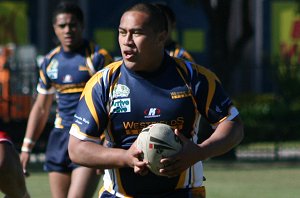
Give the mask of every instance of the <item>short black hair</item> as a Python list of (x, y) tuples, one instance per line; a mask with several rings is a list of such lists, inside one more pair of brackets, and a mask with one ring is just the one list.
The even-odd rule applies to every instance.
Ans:
[(167, 4), (161, 3), (154, 3), (154, 5), (161, 9), (170, 20), (172, 23), (176, 23), (176, 16), (174, 12)]
[(84, 20), (84, 16), (82, 11), (80, 7), (76, 4), (72, 2), (60, 2), (57, 6), (53, 13), (52, 18), (52, 23), (55, 24), (57, 15), (64, 13), (68, 13), (74, 15), (83, 26)]
[(152, 27), (155, 32), (159, 32), (168, 31), (168, 26), (167, 19), (164, 13), (159, 8), (152, 4), (148, 3), (139, 3), (134, 5), (125, 11), (124, 13), (130, 11), (137, 11), (141, 12), (146, 13), (150, 16), (148, 22), (151, 27), (152, 25)]

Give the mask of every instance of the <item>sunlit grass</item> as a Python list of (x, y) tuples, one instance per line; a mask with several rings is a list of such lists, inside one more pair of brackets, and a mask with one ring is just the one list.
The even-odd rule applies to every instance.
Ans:
[[(204, 162), (204, 174), (207, 179), (204, 183), (207, 191), (207, 198), (284, 198), (298, 198), (300, 194), (300, 190), (299, 186), (300, 182), (300, 168), (299, 163), (291, 162), (263, 162), (265, 163), (257, 162), (248, 163), (242, 162), (222, 162), (209, 160)], [(51, 198), (49, 187), (48, 177), (46, 173), (39, 169), (31, 172), (31, 176), (27, 180), (27, 185), (32, 198), (37, 198), (41, 197), (46, 198)], [(97, 192), (96, 192), (93, 198), (97, 198)], [(4, 197), (3, 196), (0, 192), (0, 197)]]
[(300, 170), (299, 163), (273, 163), (270, 162), (266, 163), (230, 163), (226, 164), (210, 163), (204, 163), (205, 175), (207, 179), (205, 183), (208, 198), (283, 198), (281, 197), (290, 198), (298, 198), (300, 194), (300, 190), (299, 186), (300, 182)]

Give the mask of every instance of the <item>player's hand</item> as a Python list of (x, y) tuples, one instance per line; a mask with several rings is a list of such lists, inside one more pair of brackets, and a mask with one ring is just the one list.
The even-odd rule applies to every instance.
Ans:
[(145, 175), (147, 174), (149, 170), (148, 171), (147, 164), (149, 162), (141, 160), (142, 151), (138, 149), (137, 150), (136, 142), (136, 140), (127, 151), (129, 155), (130, 157), (131, 155), (131, 167), (133, 167), (136, 174)]
[(30, 153), (28, 152), (21, 152), (20, 157), (20, 159), (23, 170), (24, 175), (27, 177), (29, 176), (29, 172), (27, 170), (27, 165), (30, 159)]
[(160, 173), (161, 173), (166, 176), (171, 177), (177, 176), (184, 171), (197, 162), (197, 160), (194, 156), (199, 150), (199, 146), (188, 139), (177, 130), (179, 129), (175, 129), (175, 134), (180, 138), (183, 143), (183, 145), (182, 149), (178, 154), (165, 158), (161, 159), (160, 163), (161, 162), (164, 166), (164, 168), (160, 169)]

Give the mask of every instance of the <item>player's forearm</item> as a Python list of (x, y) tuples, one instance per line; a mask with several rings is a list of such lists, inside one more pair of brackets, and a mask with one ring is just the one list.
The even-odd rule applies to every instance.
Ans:
[(49, 114), (53, 99), (53, 94), (38, 94), (37, 98), (34, 104), (30, 113), (27, 125), (26, 133), (25, 137), (35, 140), (37, 140), (40, 136), (43, 130), (48, 119)]
[(31, 152), (35, 145), (35, 143), (39, 138), (43, 131), (47, 121), (49, 115), (50, 107), (46, 108), (41, 105), (35, 103), (30, 113), (25, 134), (21, 151), (24, 152)]
[(125, 167), (127, 166), (126, 157), (126, 150), (122, 149), (110, 148), (105, 147), (92, 142), (84, 141), (82, 141), (78, 139), (72, 135), (70, 135), (69, 143), (68, 148), (70, 157), (73, 162), (80, 165), (95, 168), (107, 169)]
[(220, 155), (221, 155), (227, 152), (240, 143), (243, 138), (244, 133), (243, 130), (243, 125), (240, 119), (241, 118), (236, 118), (232, 121), (225, 121), (219, 125), (214, 133), (206, 140), (200, 144), (199, 145), (201, 153), (201, 158), (206, 159)]
[(40, 106), (36, 105), (34, 105), (30, 113), (27, 125), (25, 137), (27, 137), (34, 140), (37, 140), (40, 136), (45, 126), (48, 119), (49, 113), (49, 109), (41, 108)]

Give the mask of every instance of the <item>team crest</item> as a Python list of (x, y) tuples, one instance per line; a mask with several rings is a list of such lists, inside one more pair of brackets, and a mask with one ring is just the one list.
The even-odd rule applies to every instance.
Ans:
[(55, 59), (53, 59), (50, 63), (47, 68), (47, 75), (48, 75), (50, 79), (57, 79), (58, 77), (58, 66), (59, 64), (57, 60)]
[(125, 97), (129, 97), (128, 96), (130, 93), (130, 89), (125, 85), (120, 84), (116, 84), (113, 90), (113, 95), (112, 93), (113, 98)]

